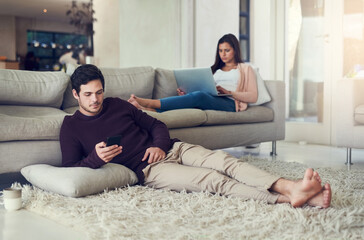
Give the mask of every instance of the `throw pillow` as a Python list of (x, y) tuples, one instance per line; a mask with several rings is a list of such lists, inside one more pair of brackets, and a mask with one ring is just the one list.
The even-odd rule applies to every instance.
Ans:
[(256, 102), (254, 103), (249, 103), (249, 106), (254, 106), (261, 105), (263, 104), (271, 101), (271, 97), (265, 85), (264, 81), (260, 75), (258, 69), (254, 66), (251, 64), (247, 64), (250, 65), (252, 67), (256, 75), (257, 84), (258, 94), (258, 98)]
[(106, 189), (112, 189), (123, 186), (136, 184), (138, 180), (134, 172), (124, 166), (117, 164), (109, 163), (98, 169), (94, 169), (83, 167), (56, 167), (45, 164), (30, 165), (21, 169), (21, 173), (30, 183), (39, 188), (48, 191), (71, 197), (81, 197), (101, 192)]

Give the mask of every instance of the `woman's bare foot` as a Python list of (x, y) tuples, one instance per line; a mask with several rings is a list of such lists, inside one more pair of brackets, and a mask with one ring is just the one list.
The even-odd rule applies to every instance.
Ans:
[(330, 207), (331, 202), (331, 198), (332, 194), (331, 187), (329, 183), (326, 183), (323, 188), (321, 192), (320, 192), (310, 199), (308, 200), (307, 204), (311, 206), (317, 207), (326, 208)]
[(128, 100), (129, 104), (130, 103), (140, 110), (144, 110), (153, 111), (155, 112), (157, 107), (156, 108), (152, 107), (149, 107), (150, 103), (149, 105), (150, 101), (153, 104), (158, 104), (159, 101), (159, 109), (160, 107), (160, 102), (159, 100), (149, 99), (145, 99), (136, 97), (134, 94), (131, 94), (130, 98)]
[(299, 207), (308, 202), (308, 200), (314, 197), (318, 193), (322, 190), (321, 182), (321, 178), (319, 177), (318, 173), (313, 171), (314, 170), (310, 168), (306, 170), (306, 171), (302, 180), (296, 181), (292, 181), (285, 179), (280, 179), (272, 186), (271, 190), (284, 195), (278, 198), (278, 202), (288, 202), (294, 207)]
[(137, 108), (141, 110), (142, 108), (142, 107), (138, 102), (136, 99), (136, 96), (133, 94), (131, 94), (130, 99), (129, 97), (128, 102), (135, 106)]

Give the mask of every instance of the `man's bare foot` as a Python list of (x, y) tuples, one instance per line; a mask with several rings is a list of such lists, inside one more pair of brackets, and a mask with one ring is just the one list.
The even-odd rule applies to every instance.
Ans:
[(277, 199), (277, 203), (283, 203), (288, 202), (294, 207), (299, 207), (306, 203), (309, 199), (313, 198), (316, 194), (322, 191), (321, 180), (320, 176), (309, 167), (306, 171), (302, 180), (294, 181), (289, 180), (282, 178), (276, 181), (272, 186), (271, 190), (282, 195)]
[(317, 172), (316, 172), (312, 169), (314, 171), (313, 174), (313, 178), (314, 176), (317, 180), (318, 181), (321, 183), (322, 182), (321, 178)]
[(311, 206), (317, 207), (326, 208), (330, 207), (332, 193), (330, 184), (326, 183), (323, 188), (321, 192), (320, 192), (310, 199), (308, 200), (307, 204)]
[(287, 195), (289, 197), (291, 205), (294, 207), (299, 207), (306, 203), (308, 200), (312, 198), (318, 193), (322, 190), (321, 181), (321, 180), (317, 172), (314, 172), (313, 169), (309, 168), (310, 169), (307, 169), (302, 180), (293, 183), (293, 185)]

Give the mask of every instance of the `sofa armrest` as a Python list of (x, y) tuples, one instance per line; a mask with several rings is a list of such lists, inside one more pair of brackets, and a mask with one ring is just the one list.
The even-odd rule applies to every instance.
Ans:
[(274, 119), (273, 121), (276, 125), (277, 136), (279, 136), (279, 139), (283, 140), (285, 137), (285, 84), (283, 81), (273, 80), (264, 80), (265, 84), (271, 96), (272, 100), (269, 102), (262, 105), (273, 109), (274, 113)]
[[(360, 78), (362, 79), (353, 79), (352, 87), (353, 91), (353, 97), (354, 109), (358, 106), (364, 104), (364, 96), (363, 92), (364, 88), (364, 78)], [(349, 79), (346, 79), (343, 81), (347, 80)]]
[(346, 79), (342, 79), (337, 82), (337, 96), (334, 102), (336, 118), (337, 142), (338, 147), (363, 147), (359, 138), (360, 132), (364, 132), (361, 128), (356, 130), (355, 126), (360, 125), (355, 122), (354, 117), (355, 108), (360, 105), (364, 104), (364, 94), (362, 94), (364, 87), (364, 79)]
[(364, 79), (342, 79), (337, 82), (337, 97), (335, 100), (336, 109), (335, 111), (337, 115), (338, 123), (338, 127), (344, 126), (351, 126), (355, 125), (354, 116), (354, 111), (357, 106), (364, 103), (364, 94), (360, 93), (364, 88)]

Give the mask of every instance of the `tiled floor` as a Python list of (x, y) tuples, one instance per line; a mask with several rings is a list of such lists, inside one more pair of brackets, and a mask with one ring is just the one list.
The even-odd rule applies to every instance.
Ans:
[[(345, 164), (346, 160), (346, 148), (339, 148), (321, 145), (300, 144), (287, 142), (277, 142), (277, 156), (273, 158), (273, 160), (280, 161), (292, 162), (296, 162), (301, 163), (313, 168), (322, 167), (331, 167), (336, 169), (353, 168), (359, 168), (364, 169), (364, 149), (352, 149), (352, 161), (353, 165), (349, 166)], [(272, 149), (272, 143), (263, 143), (257, 149), (235, 148), (227, 149), (227, 151), (233, 155), (238, 157), (242, 155), (251, 153), (262, 158), (270, 158), (270, 153)]]
[[(8, 212), (4, 210), (3, 206), (0, 206), (0, 228), (1, 230), (0, 239), (7, 240), (19, 240), (23, 239), (32, 240), (34, 239), (39, 240), (64, 240), (68, 239), (77, 240), (86, 239), (84, 234), (65, 227), (47, 219), (24, 210), (20, 210), (15, 212)], [(330, 167), (335, 168), (348, 169), (348, 166), (344, 164), (346, 156), (346, 150), (332, 147), (315, 145), (300, 145), (296, 143), (277, 142), (277, 156), (272, 159), (278, 161), (297, 162), (302, 163), (314, 168), (321, 167)], [(257, 148), (253, 149), (239, 148), (227, 149), (228, 152), (238, 157), (247, 154), (253, 154), (262, 158), (270, 158), (271, 143), (263, 143)], [(359, 168), (364, 169), (364, 150), (353, 150), (352, 155), (352, 161), (355, 165), (349, 166), (352, 168)]]

